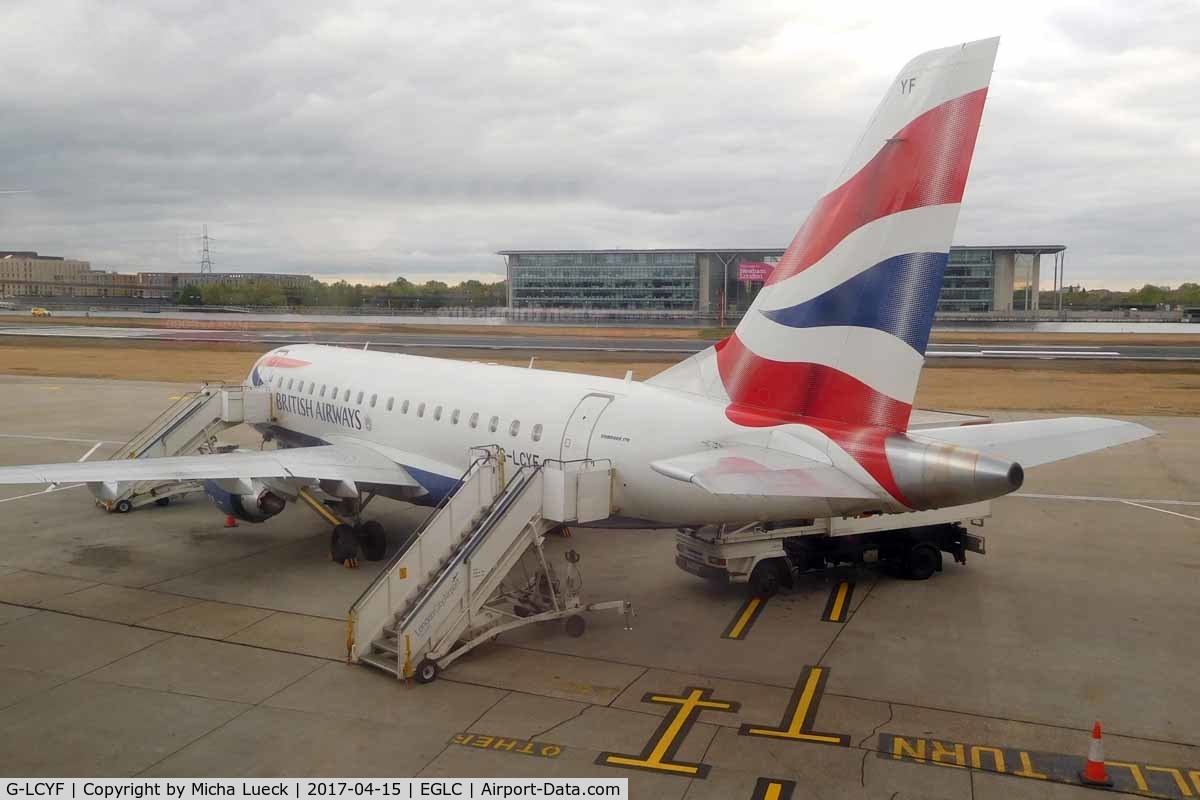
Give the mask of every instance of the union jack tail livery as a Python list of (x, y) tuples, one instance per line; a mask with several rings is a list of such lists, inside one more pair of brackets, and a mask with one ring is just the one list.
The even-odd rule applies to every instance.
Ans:
[(814, 419), (844, 425), (903, 431), (907, 426), (976, 139), (998, 43), (996, 37), (923, 54), (907, 64), (892, 83), (845, 166), (796, 235), (753, 306), (731, 337), (653, 380), (659, 384), (699, 392), (728, 402), (727, 415), (737, 423), (755, 426)]

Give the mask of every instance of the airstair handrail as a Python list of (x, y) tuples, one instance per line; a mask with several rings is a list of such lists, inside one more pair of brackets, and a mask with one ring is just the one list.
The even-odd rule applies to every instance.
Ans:
[(423, 609), (427, 601), (435, 596), (437, 590), (449, 575), (453, 574), (455, 567), (470, 556), (481, 542), (515, 502), (519, 499), (534, 477), (541, 472), (541, 465), (527, 465), (519, 468), (517, 472), (504, 488), (499, 496), (499, 502), (493, 505), (486, 517), (477, 525), (470, 538), (439, 571), (438, 575), (423, 593), (421, 599), (412, 606), (397, 623), (397, 629), (401, 629), (409, 623), (415, 615)]
[(231, 385), (223, 381), (204, 382), (199, 389), (183, 394), (177, 401), (162, 412), (149, 424), (127, 441), (109, 457), (113, 460), (140, 457), (140, 453), (131, 452), (131, 450), (144, 450), (151, 442), (163, 440), (187, 420), (191, 409), (195, 408), (198, 402), (208, 402), (217, 392)]
[[(444, 495), (405, 543), (384, 566), (375, 577), (364, 589), (350, 607), (349, 612), (351, 617), (387, 580), (391, 571), (408, 553), (410, 549), (416, 545), (422, 534), (450, 501), (457, 489)], [(473, 472), (489, 462), (496, 459), (496, 454), (489, 452), (474, 459), (458, 480), (459, 487), (465, 484)]]

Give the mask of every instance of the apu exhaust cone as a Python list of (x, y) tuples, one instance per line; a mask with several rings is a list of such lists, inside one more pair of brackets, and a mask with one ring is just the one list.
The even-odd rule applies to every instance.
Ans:
[(887, 459), (897, 485), (911, 508), (920, 510), (960, 505), (999, 497), (1017, 490), (1023, 483), (1024, 473), (1020, 463), (995, 458), (959, 446), (918, 443), (903, 435), (887, 438), (885, 449)]

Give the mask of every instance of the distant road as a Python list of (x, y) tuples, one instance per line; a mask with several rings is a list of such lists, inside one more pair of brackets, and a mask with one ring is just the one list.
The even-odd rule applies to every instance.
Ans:
[[(0, 326), (0, 335), (74, 338), (200, 342), (231, 342), (281, 345), (302, 342), (387, 348), (471, 349), (485, 351), (539, 351), (573, 353), (598, 352), (674, 355), (680, 357), (702, 350), (712, 342), (701, 340), (538, 335), (503, 336), (481, 332), (457, 334), (414, 332), (343, 333), (323, 332), (315, 336), (305, 331), (247, 331), (168, 329), (36, 324), (28, 325)], [(931, 343), (927, 358), (988, 359), (1038, 358), (1050, 359), (1200, 361), (1200, 346), (1178, 345), (1013, 345), (985, 343), (944, 344)]]

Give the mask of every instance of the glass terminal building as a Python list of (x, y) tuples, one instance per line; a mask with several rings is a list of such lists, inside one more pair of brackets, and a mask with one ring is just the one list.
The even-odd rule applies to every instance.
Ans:
[[(505, 250), (498, 253), (505, 258), (509, 309), (608, 310), (693, 312), (699, 315), (729, 314), (735, 316), (745, 312), (764, 283), (760, 280), (741, 280), (738, 275), (775, 264), (782, 255), (784, 249), (739, 249), (557, 250)], [(944, 312), (981, 312), (1037, 309), (1041, 255), (1053, 256), (1057, 287), (1065, 246), (1056, 245), (990, 247), (952, 247), (937, 310)]]

